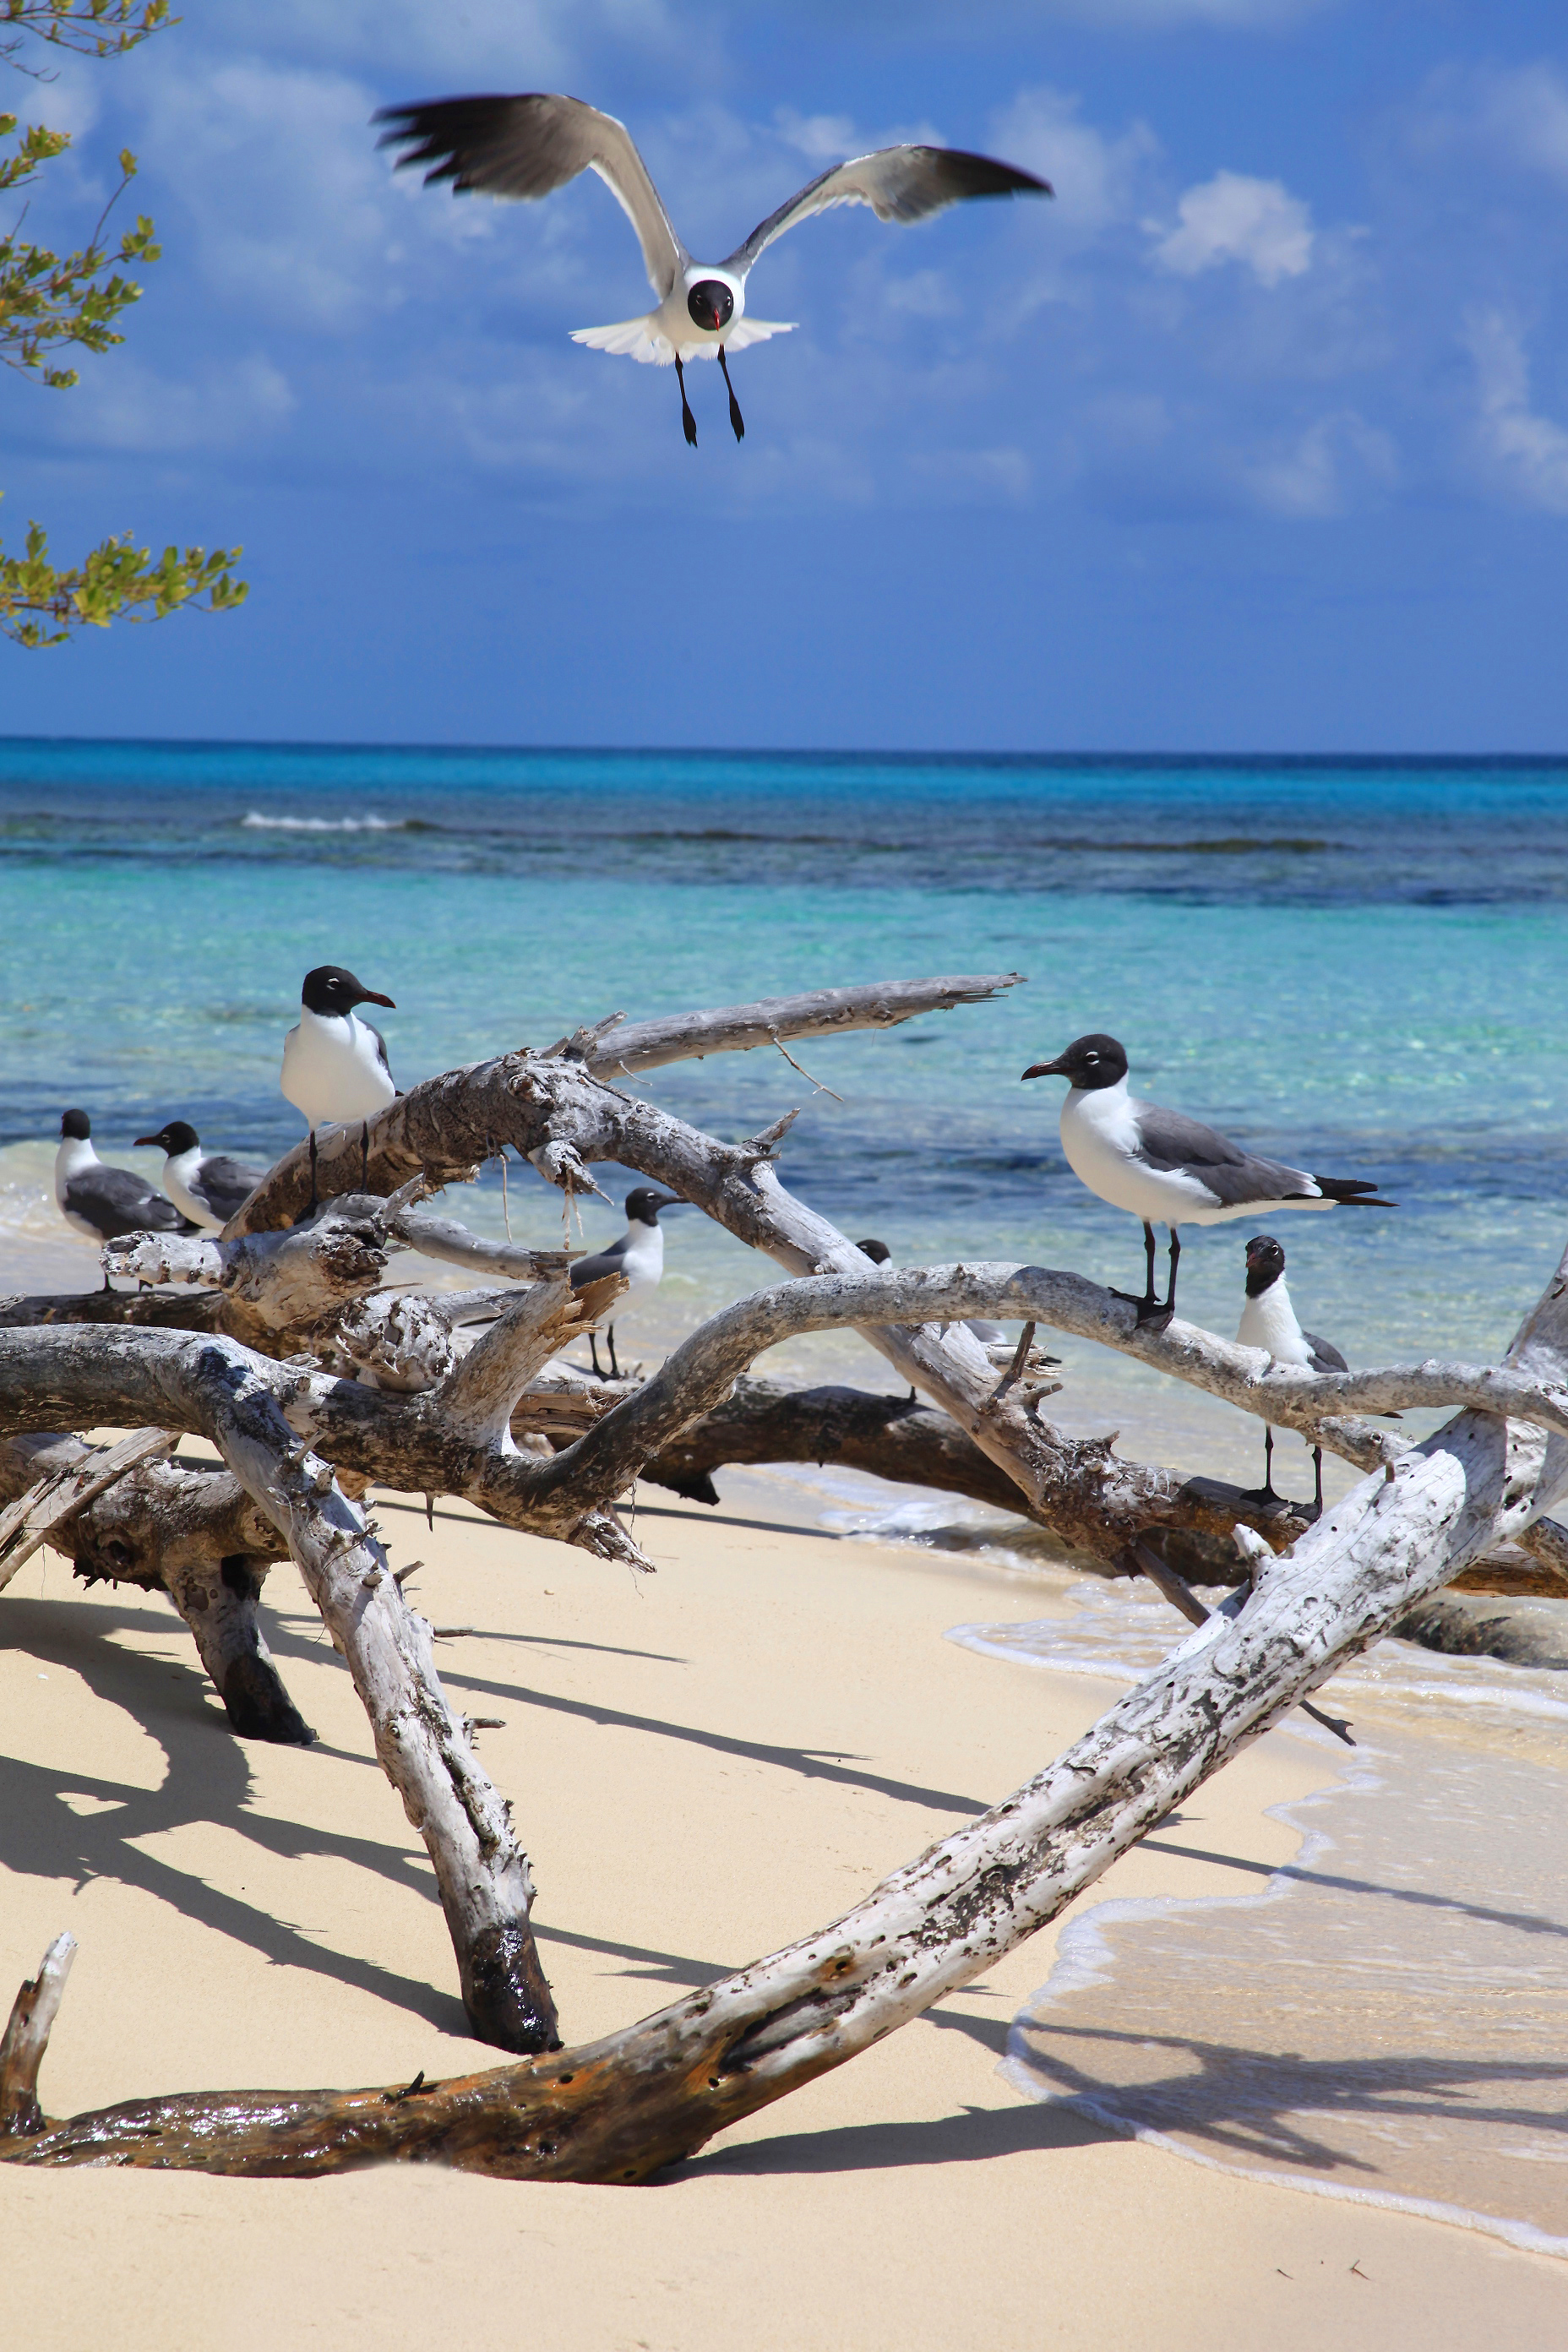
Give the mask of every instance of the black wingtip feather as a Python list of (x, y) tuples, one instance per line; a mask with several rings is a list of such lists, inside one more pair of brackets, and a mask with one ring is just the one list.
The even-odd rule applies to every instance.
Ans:
[(959, 200), (1032, 194), (1050, 197), (1056, 195), (1053, 184), (1030, 173), (994, 159), (968, 151), (927, 147), (922, 151), (931, 157), (939, 158), (943, 178), (952, 186)]

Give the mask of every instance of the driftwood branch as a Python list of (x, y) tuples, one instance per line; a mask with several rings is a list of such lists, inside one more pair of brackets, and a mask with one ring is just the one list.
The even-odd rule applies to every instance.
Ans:
[(7, 1584), (35, 1550), (86, 1505), (97, 1499), (140, 1463), (172, 1450), (176, 1439), (162, 1428), (137, 1430), (108, 1449), (70, 1464), (52, 1464), (37, 1482), (0, 1511), (0, 1591)]
[[(555, 2015), (528, 1922), (532, 1891), (527, 1862), (505, 1806), (478, 1761), (468, 1728), (447, 1702), (434, 1664), (429, 1626), (411, 1611), (363, 1515), (338, 1490), (331, 1465), (300, 1441), (284, 1416), (275, 1384), (289, 1384), (289, 1370), (226, 1341), (175, 1333), (64, 1328), (16, 1331), (0, 1338), (0, 1365), (13, 1428), (28, 1419), (17, 1391), (39, 1369), (20, 1359), (54, 1342), (113, 1359), (141, 1394), (159, 1400), (159, 1420), (206, 1436), (286, 1544), (349, 1670), (370, 1720), (378, 1758), (429, 1851), (456, 1954), (464, 2000), (476, 2033), (507, 2049), (533, 2049), (554, 2044)], [(235, 1616), (214, 1598), (208, 1623), (192, 1628), (213, 1643), (221, 1674)], [(68, 1411), (53, 1415), (54, 1425), (153, 1417)], [(231, 1590), (230, 1600), (242, 1607), (247, 1594)]]
[(0, 2152), (8, 2142), (41, 2133), (45, 2124), (36, 2093), (39, 2072), (77, 1946), (76, 1937), (65, 1931), (50, 1942), (36, 1979), (25, 1980), (16, 1998), (0, 2047)]
[[(1361, 1484), (1280, 1559), (1256, 1554), (1251, 1591), (1211, 1616), (1054, 1763), (994, 1809), (928, 1850), (825, 1929), (601, 2042), (542, 2063), (437, 2084), (345, 2094), (210, 2094), (140, 2102), (52, 2126), (9, 2154), (26, 2163), (103, 2162), (249, 2174), (321, 2172), (372, 2159), (437, 2160), (512, 2177), (634, 2181), (693, 2152), (717, 2131), (850, 2058), (985, 1969), (1051, 1918), (1224, 1763), (1460, 1569), (1526, 1528), (1568, 1489), (1568, 1444), (1541, 1425), (1472, 1409)], [(1568, 1258), (1509, 1351), (1508, 1369), (1545, 1394), (1568, 1374)]]
[(595, 1076), (609, 1078), (633, 1076), (681, 1060), (865, 1029), (891, 1027), (918, 1015), (984, 1001), (1017, 984), (1024, 976), (1013, 973), (880, 983), (838, 988), (628, 1024), (620, 1016), (562, 1042), (561, 1052), (579, 1055)]

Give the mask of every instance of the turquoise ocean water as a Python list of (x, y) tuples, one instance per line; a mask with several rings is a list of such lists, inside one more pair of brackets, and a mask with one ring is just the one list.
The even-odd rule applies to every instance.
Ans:
[[(1382, 1181), (1398, 1212), (1281, 1221), (1298, 1306), (1356, 1362), (1499, 1351), (1568, 1240), (1568, 762), (1230, 761), (610, 754), (9, 740), (0, 743), (0, 946), (7, 1023), (0, 1086), (0, 1244), (8, 1286), (94, 1286), (96, 1262), (55, 1220), (47, 1181), (60, 1109), (83, 1104), (107, 1158), (171, 1116), (192, 1118), (210, 1145), (267, 1158), (300, 1133), (277, 1090), (278, 1055), (308, 965), (339, 961), (397, 1000), (384, 1024), (399, 1083), (624, 1009), (630, 1015), (880, 977), (1016, 970), (1028, 982), (988, 1006), (800, 1049), (818, 1093), (778, 1055), (731, 1056), (654, 1074), (647, 1090), (672, 1110), (725, 1137), (805, 1105), (783, 1160), (784, 1180), (853, 1234), (879, 1233), (900, 1258), (1020, 1257), (1132, 1286), (1142, 1271), (1137, 1226), (1086, 1196), (1060, 1160), (1056, 1083), (1020, 1086), (1019, 1072), (1090, 1028), (1122, 1037), (1138, 1087), (1301, 1165)], [(1070, 2095), (1211, 2160), (1258, 2165), (1321, 2187), (1426, 2203), (1568, 2244), (1568, 2144), (1557, 2081), (1568, 2078), (1568, 1914), (1561, 1888), (1560, 1682), (1544, 1673), (1447, 1660), (1403, 1675), (1394, 1648), (1378, 1686), (1376, 1746), (1387, 1788), (1424, 1785), (1419, 1756), (1456, 1756), (1476, 1819), (1506, 1806), (1535, 2008), (1529, 2090), (1460, 2089), (1467, 2158), (1423, 2174), (1418, 2152), (1449, 2128), (1419, 2066), (1363, 2136), (1336, 2153), (1332, 2125), (1253, 2134), (1201, 2106), (1178, 2065), (1149, 2087), (1105, 2061), (1105, 2017), (1061, 2024), (1105, 2078), (1085, 2089), (1043, 2028), (1016, 2059), (1044, 2095)], [(972, 1637), (1089, 1672), (1130, 1671), (1164, 1637), (1147, 1600), (1087, 1585), (980, 1516), (844, 1496), (862, 1524), (987, 1545), (1017, 1563), (1025, 1624)], [(1193, 1469), (1258, 1475), (1251, 1424), (1069, 1342), (1058, 1418)], [(1510, 1958), (1476, 1926), (1478, 1837), (1444, 1843), (1424, 1819), (1422, 1863), (1438, 1903), (1398, 1911), (1431, 1929), (1415, 1954), (1392, 1937), (1386, 1976), (1454, 2024), (1466, 1984), (1496, 2008)], [(653, 1354), (710, 1307), (771, 1277), (742, 1248), (693, 1216), (668, 1221), (669, 1272), (657, 1304), (626, 1337)], [(1301, 2107), (1300, 2074), (1268, 2054), (1270, 2008), (1285, 1997), (1245, 1906), (1215, 1927), (1237, 1964), (1227, 2027), (1271, 2116)], [(1355, 1841), (1357, 1880), (1394, 1885), (1400, 1811), (1349, 1786), (1313, 1817), (1314, 1855)], [(1175, 1916), (1118, 1925), (1096, 1966), (1124, 2005), (1174, 1981)], [(1246, 1226), (1187, 1235), (1185, 1311), (1234, 1331)], [(880, 1381), (879, 1361), (850, 1338), (800, 1344), (782, 1366)], [(559, 1199), (516, 1166), (507, 1208), (518, 1239), (560, 1234)], [(1314, 1887), (1306, 1875), (1277, 1889), (1292, 1961), (1311, 1946)], [(1490, 2203), (1478, 2184), (1508, 2131), (1530, 2144)], [(503, 1209), (494, 1171), (453, 1209), (498, 1231)], [(1518, 1773), (1552, 1790), (1539, 1833), (1519, 1820)], [(1323, 1909), (1320, 1967), (1332, 1975), (1349, 1931)], [(608, 1239), (619, 1221), (590, 1203), (588, 1240)], [(1085, 2000), (1083, 1969), (1045, 2004)], [(1397, 2032), (1398, 2003), (1376, 2008), (1375, 2033)], [(1194, 1944), (1193, 1999), (1215, 1968)]]

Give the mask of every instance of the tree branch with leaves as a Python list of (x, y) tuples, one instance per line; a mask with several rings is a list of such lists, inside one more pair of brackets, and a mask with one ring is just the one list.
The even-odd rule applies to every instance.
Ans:
[[(108, 627), (116, 618), (150, 622), (190, 604), (210, 612), (232, 610), (245, 600), (247, 586), (233, 575), (240, 550), (166, 547), (157, 560), (128, 532), (110, 536), (76, 563), (58, 567), (51, 558), (47, 535), (36, 521), (30, 523), (22, 554), (0, 553), (0, 631), (28, 649), (63, 644), (81, 626)], [(58, 363), (52, 355), (73, 348), (101, 354), (125, 340), (115, 323), (142, 293), (125, 269), (160, 258), (153, 220), (142, 215), (115, 241), (106, 240), (107, 218), (138, 171), (135, 156), (126, 148), (119, 155), (120, 176), (86, 245), (63, 254), (22, 236), (27, 208), (0, 238), (0, 362), (52, 390), (70, 390), (79, 382), (76, 368)], [(0, 62), (30, 73), (21, 53), (26, 36), (80, 55), (103, 58), (121, 56), (170, 21), (166, 0), (0, 0)], [(0, 142), (15, 142), (0, 158), (0, 198), (27, 187), (71, 146), (70, 134), (0, 112)]]

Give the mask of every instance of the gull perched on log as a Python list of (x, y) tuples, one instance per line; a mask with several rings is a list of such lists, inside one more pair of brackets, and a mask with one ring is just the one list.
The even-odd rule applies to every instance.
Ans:
[[(1181, 1223), (1208, 1225), (1254, 1215), (1262, 1208), (1322, 1212), (1337, 1206), (1387, 1208), (1397, 1204), (1378, 1198), (1376, 1182), (1317, 1175), (1249, 1153), (1214, 1129), (1183, 1114), (1131, 1096), (1127, 1087), (1129, 1062), (1122, 1045), (1109, 1034), (1095, 1033), (1079, 1038), (1053, 1061), (1032, 1066), (1022, 1074), (1024, 1081), (1048, 1075), (1068, 1076), (1070, 1087), (1060, 1114), (1060, 1139), (1069, 1166), (1090, 1192), (1143, 1222), (1147, 1282), (1143, 1297), (1114, 1292), (1138, 1307), (1138, 1322), (1163, 1328), (1173, 1316)], [(1167, 1297), (1158, 1300), (1154, 1287), (1155, 1221), (1167, 1223), (1170, 1242)]]
[[(121, 1235), (147, 1231), (178, 1232), (189, 1229), (177, 1206), (132, 1171), (100, 1162), (90, 1139), (90, 1120), (86, 1111), (75, 1107), (63, 1113), (53, 1181), (58, 1208), (65, 1221), (86, 1238), (100, 1244)], [(111, 1287), (106, 1273), (104, 1289)]]
[[(658, 1287), (662, 1278), (665, 1238), (658, 1222), (660, 1210), (687, 1204), (678, 1196), (661, 1192), (651, 1187), (633, 1187), (626, 1197), (626, 1231), (623, 1236), (602, 1252), (576, 1260), (571, 1266), (570, 1282), (574, 1292), (610, 1276), (620, 1276), (627, 1285), (623, 1306)], [(619, 1379), (612, 1321), (605, 1328), (610, 1363), (609, 1377)], [(605, 1377), (598, 1362), (595, 1335), (590, 1331), (590, 1349), (595, 1375)]]
[(205, 1230), (219, 1233), (262, 1181), (268, 1171), (240, 1162), (226, 1154), (202, 1153), (198, 1133), (187, 1121), (171, 1121), (154, 1134), (136, 1139), (137, 1145), (160, 1147), (166, 1155), (161, 1181), (167, 1196), (190, 1221)]
[(746, 280), (767, 246), (799, 222), (839, 205), (866, 205), (882, 220), (911, 224), (963, 200), (1018, 194), (1051, 195), (1051, 185), (1027, 172), (975, 153), (921, 144), (893, 146), (839, 164), (819, 174), (760, 224), (723, 262), (696, 262), (675, 231), (631, 134), (619, 121), (568, 95), (530, 93), (464, 97), (384, 108), (374, 119), (389, 125), (380, 143), (399, 147), (398, 168), (426, 163), (426, 184), (449, 180), (456, 193), (479, 192), (503, 198), (537, 201), (590, 169), (605, 183), (633, 224), (658, 306), (647, 316), (574, 332), (576, 342), (677, 371), (686, 441), (697, 446), (696, 424), (684, 388), (684, 361), (716, 358), (725, 376), (732, 432), (742, 440), (745, 425), (729, 376), (726, 353), (791, 330), (795, 322), (767, 321), (746, 315)]
[(321, 1125), (362, 1121), (362, 1181), (368, 1174), (368, 1118), (397, 1098), (384, 1037), (354, 1009), (363, 1003), (395, 1010), (392, 998), (369, 989), (343, 967), (325, 966), (308, 971), (302, 985), (300, 1021), (285, 1037), (279, 1090), (306, 1118), (310, 1129), (310, 1199), (308, 1214), (317, 1209), (317, 1129)]
[[(1237, 1337), (1240, 1344), (1264, 1349), (1275, 1361), (1305, 1366), (1319, 1372), (1349, 1370), (1347, 1360), (1327, 1339), (1305, 1331), (1297, 1318), (1284, 1277), (1286, 1259), (1282, 1245), (1272, 1236), (1258, 1235), (1246, 1244), (1246, 1295)], [(1266, 1476), (1261, 1499), (1276, 1500), (1271, 1474), (1273, 1444), (1271, 1428), (1265, 1424)], [(1322, 1507), (1322, 1448), (1314, 1444), (1315, 1494), (1312, 1518), (1320, 1517)]]

